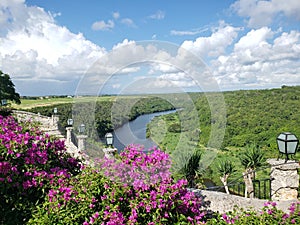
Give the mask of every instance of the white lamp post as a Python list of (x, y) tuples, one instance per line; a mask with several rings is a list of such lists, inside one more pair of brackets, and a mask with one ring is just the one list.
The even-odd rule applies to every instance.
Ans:
[(86, 140), (87, 136), (85, 135), (84, 134), (85, 130), (85, 126), (86, 125), (82, 124), (78, 127), (79, 135), (77, 136), (78, 142), (78, 150), (79, 152), (83, 152), (85, 150)]
[(55, 107), (53, 110), (53, 114), (55, 115), (52, 115), (52, 125), (56, 128), (54, 129), (58, 129), (58, 119), (57, 112), (58, 114), (58, 109)]
[(73, 127), (72, 128), (73, 123), (73, 119), (68, 119), (67, 122), (68, 126), (66, 128), (66, 132), (67, 130), (66, 135), (66, 141), (69, 143), (71, 143), (71, 134)]
[[(299, 141), (295, 135), (289, 132), (283, 132), (285, 133), (281, 133), (277, 138), (277, 143), (279, 151), (279, 154), (285, 154), (286, 158), (285, 163), (289, 159), (288, 155), (295, 155), (298, 147)], [(278, 158), (279, 160), (279, 155)]]

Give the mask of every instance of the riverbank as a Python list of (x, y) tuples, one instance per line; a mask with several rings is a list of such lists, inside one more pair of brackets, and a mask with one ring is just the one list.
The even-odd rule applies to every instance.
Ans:
[(113, 132), (114, 138), (115, 138), (114, 145), (120, 152), (126, 146), (133, 143), (142, 145), (147, 149), (151, 148), (158, 145), (150, 138), (146, 138), (147, 124), (154, 118), (163, 115), (170, 114), (176, 112), (176, 110), (167, 110), (169, 111), (157, 112), (149, 114), (140, 115), (135, 119), (124, 124)]

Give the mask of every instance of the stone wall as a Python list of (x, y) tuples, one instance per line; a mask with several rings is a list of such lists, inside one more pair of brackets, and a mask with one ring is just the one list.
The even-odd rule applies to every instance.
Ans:
[[(261, 210), (264, 206), (264, 202), (265, 203), (269, 200), (263, 200), (254, 198), (252, 199), (238, 196), (224, 193), (220, 192), (201, 190), (195, 189), (191, 191), (198, 193), (205, 198), (203, 198), (204, 202), (207, 204), (207, 209), (216, 212), (223, 213), (231, 211), (233, 211), (236, 205), (238, 208), (248, 209), (252, 209), (256, 211), (257, 211)], [(297, 202), (297, 200), (288, 200), (286, 201), (272, 201), (277, 203), (277, 208), (282, 210), (288, 213), (288, 209), (293, 202)]]
[(291, 160), (286, 161), (281, 159), (282, 160), (273, 159), (269, 159), (267, 160), (271, 167), (271, 171), (270, 175), (271, 179), (271, 196), (272, 200), (279, 200), (277, 201), (286, 200), (290, 200), (297, 199), (298, 193), (299, 183), (299, 179), (298, 168), (300, 168), (299, 162), (298, 162)]

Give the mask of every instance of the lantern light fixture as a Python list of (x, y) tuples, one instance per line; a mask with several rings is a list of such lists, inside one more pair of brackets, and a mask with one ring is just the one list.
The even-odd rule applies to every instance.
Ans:
[(81, 124), (78, 128), (79, 133), (82, 134), (85, 132), (85, 125), (83, 124)]
[(73, 124), (73, 119), (69, 118), (67, 121), (68, 126), (72, 126)]
[[(286, 157), (285, 163), (289, 159), (289, 155), (295, 155), (298, 147), (299, 141), (297, 137), (293, 134), (289, 132), (284, 132), (280, 134), (279, 135), (277, 138), (277, 143), (279, 151), (279, 154), (282, 155), (284, 154)], [(278, 158), (279, 160), (279, 155)]]
[(113, 145), (113, 141), (114, 137), (112, 133), (107, 133), (105, 136), (106, 141), (106, 145), (111, 146)]

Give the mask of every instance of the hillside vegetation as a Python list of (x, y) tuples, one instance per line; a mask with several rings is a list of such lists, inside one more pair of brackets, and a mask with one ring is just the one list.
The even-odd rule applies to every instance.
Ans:
[[(229, 147), (243, 147), (249, 144), (254, 143), (260, 146), (273, 150), (277, 150), (276, 137), (282, 132), (291, 132), (300, 137), (300, 112), (299, 108), (300, 104), (300, 86), (290, 87), (285, 86), (279, 89), (263, 90), (247, 90), (224, 92), (222, 97), (219, 93), (191, 93), (190, 95), (193, 100), (198, 112), (200, 127), (200, 144), (206, 146), (210, 137), (211, 127), (216, 126), (223, 128), (225, 125), (225, 133), (221, 148), (225, 149)], [(159, 143), (162, 148), (171, 149), (167, 147), (173, 144), (167, 140), (173, 138), (181, 132), (180, 127), (183, 124), (182, 117), (180, 121), (178, 112), (173, 114), (164, 116), (159, 119), (152, 121), (152, 127), (156, 127), (154, 124), (159, 120), (164, 119), (168, 125), (168, 133), (166, 138)], [(212, 118), (211, 113), (210, 98), (216, 98), (213, 103), (216, 104), (224, 99), (225, 105), (225, 109), (220, 109), (220, 116), (225, 110), (226, 119)], [(218, 117), (218, 113), (214, 113), (214, 117)], [(190, 114), (184, 111), (179, 113)], [(223, 107), (221, 101), (219, 106)]]

